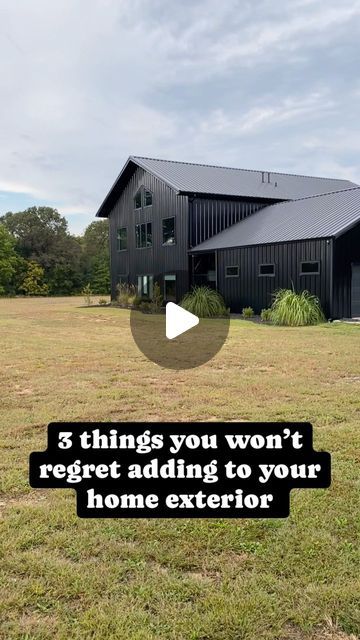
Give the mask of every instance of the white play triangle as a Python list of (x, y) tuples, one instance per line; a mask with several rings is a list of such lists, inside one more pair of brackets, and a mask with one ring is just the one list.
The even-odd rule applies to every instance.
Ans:
[(166, 304), (166, 337), (171, 340), (199, 324), (199, 318), (195, 315), (187, 311), (181, 307), (171, 302)]

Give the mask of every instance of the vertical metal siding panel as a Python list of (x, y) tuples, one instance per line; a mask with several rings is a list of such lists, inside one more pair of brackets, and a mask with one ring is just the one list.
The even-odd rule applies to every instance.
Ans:
[(267, 204), (258, 201), (254, 202), (231, 199), (199, 198), (194, 199), (192, 206), (192, 216), (191, 245), (195, 246), (223, 230), (247, 217)]
[[(244, 306), (252, 306), (256, 313), (260, 313), (261, 309), (269, 307), (271, 303), (274, 291), (279, 288), (290, 288), (293, 282), (296, 290), (300, 291), (305, 288), (303, 278), (310, 292), (319, 297), (325, 313), (329, 311), (329, 251), (325, 240), (317, 240), (239, 248), (230, 250), (229, 249), (218, 251), (218, 265), (222, 271), (219, 278), (219, 289), (225, 299), (226, 304), (231, 307), (233, 312), (240, 312)], [(323, 276), (299, 276), (301, 260), (311, 260), (322, 258), (324, 263)], [(273, 262), (277, 265), (274, 278), (258, 278), (258, 264)], [(240, 268), (239, 278), (224, 278), (225, 265), (239, 264)]]
[[(172, 189), (150, 174), (139, 167), (130, 179), (110, 215), (111, 239), (112, 293), (114, 297), (117, 278), (120, 273), (128, 273), (129, 281), (135, 284), (137, 275), (153, 274), (155, 278), (162, 279), (163, 274), (167, 272), (188, 271), (188, 200), (186, 196), (177, 196)], [(135, 249), (135, 223), (152, 222), (152, 248)], [(169, 247), (162, 247), (162, 218), (175, 216), (176, 222), (176, 244)], [(140, 211), (134, 211), (133, 200), (135, 193), (142, 185), (153, 192), (153, 205)], [(128, 230), (128, 250), (124, 252), (116, 252), (116, 229), (121, 226), (126, 226)], [(185, 292), (182, 284), (180, 293)]]
[(351, 317), (351, 284), (352, 272), (351, 263), (360, 263), (360, 224), (359, 224), (345, 234), (334, 241), (334, 281), (333, 285), (334, 309), (333, 318)]

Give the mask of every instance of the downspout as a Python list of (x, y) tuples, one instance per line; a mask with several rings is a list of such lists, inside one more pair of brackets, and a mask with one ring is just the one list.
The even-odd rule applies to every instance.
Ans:
[(334, 289), (333, 291), (334, 283), (333, 273), (334, 267), (334, 262), (333, 257), (334, 259), (333, 242), (333, 238), (332, 238), (326, 242), (328, 242), (330, 257), (329, 255), (330, 267), (330, 285), (329, 308), (329, 319), (333, 319), (334, 304), (333, 300), (334, 296)]
[(215, 286), (217, 292), (218, 290), (218, 252), (219, 251), (215, 250)]

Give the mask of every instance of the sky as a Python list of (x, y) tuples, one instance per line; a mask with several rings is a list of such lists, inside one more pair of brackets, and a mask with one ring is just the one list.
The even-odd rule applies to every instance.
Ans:
[(359, 65), (360, 0), (261, 0), (255, 1), (215, 0), (70, 0), (0, 0), (0, 215), (39, 204), (55, 207), (67, 218), (71, 233), (81, 233), (90, 222), (129, 155), (138, 155), (245, 168), (344, 178), (360, 183), (360, 86)]

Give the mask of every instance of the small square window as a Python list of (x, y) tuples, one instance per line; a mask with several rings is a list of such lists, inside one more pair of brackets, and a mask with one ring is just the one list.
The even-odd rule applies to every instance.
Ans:
[(272, 263), (267, 263), (265, 264), (260, 264), (259, 267), (259, 276), (275, 276), (275, 265)]
[(122, 251), (127, 249), (127, 229), (126, 227), (122, 227), (117, 230), (117, 251)]
[(153, 195), (151, 191), (147, 190), (145, 190), (144, 195), (144, 206), (147, 207), (152, 205), (152, 203)]
[(302, 261), (300, 264), (300, 275), (319, 275), (320, 273), (320, 261)]
[(162, 220), (162, 239), (163, 245), (175, 245), (175, 217), (170, 217)]
[(239, 266), (235, 265), (237, 266), (226, 266), (225, 269), (225, 277), (229, 278), (230, 277), (238, 277), (239, 275)]

